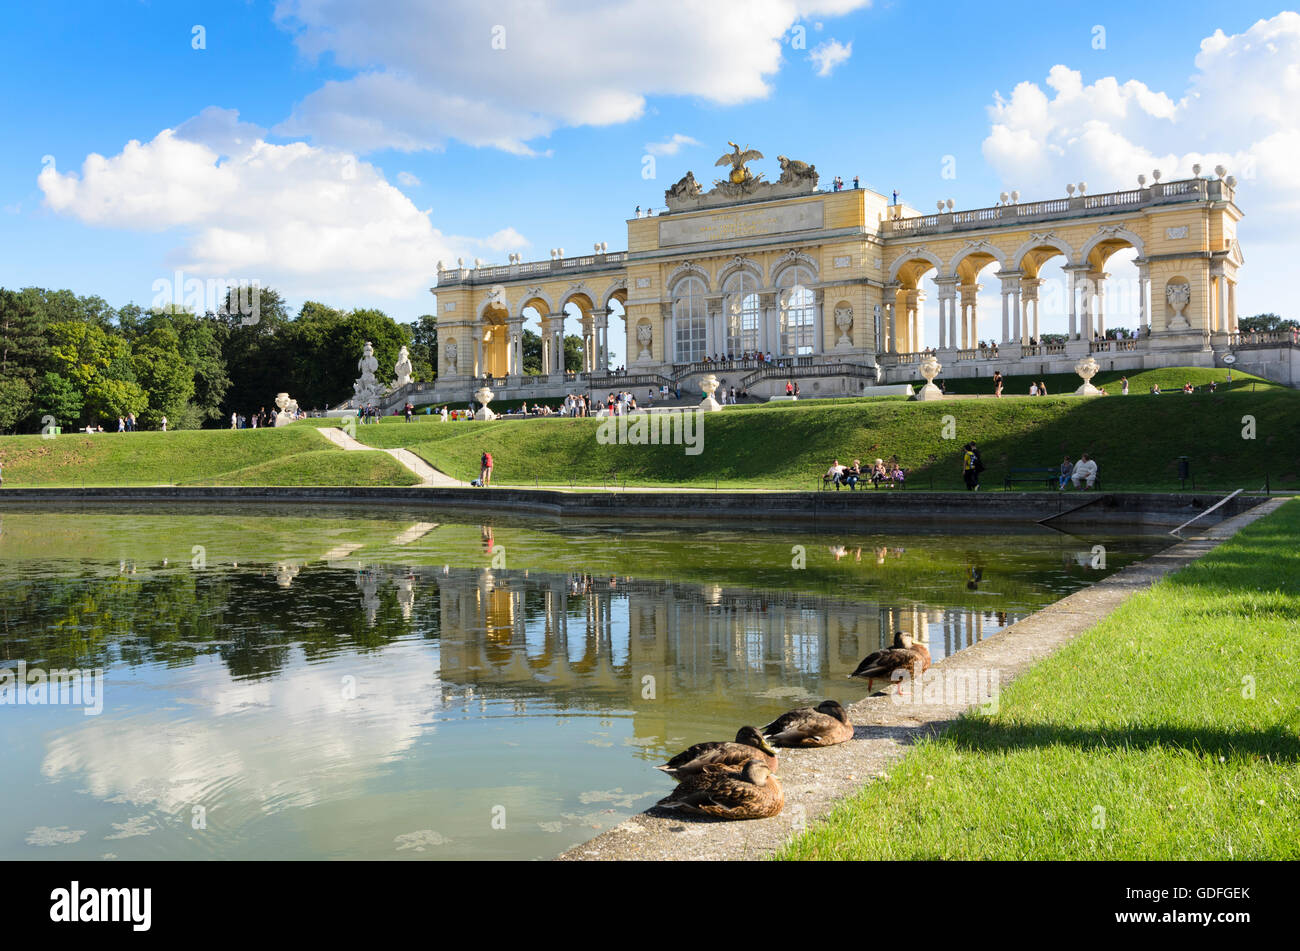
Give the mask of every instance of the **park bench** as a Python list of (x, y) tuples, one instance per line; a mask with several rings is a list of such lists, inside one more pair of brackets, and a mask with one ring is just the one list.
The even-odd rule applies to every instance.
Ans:
[(1012, 467), (1004, 480), (1004, 489), (1010, 490), (1016, 483), (1039, 483), (1050, 489), (1055, 489), (1059, 488), (1060, 471), (1059, 467)]

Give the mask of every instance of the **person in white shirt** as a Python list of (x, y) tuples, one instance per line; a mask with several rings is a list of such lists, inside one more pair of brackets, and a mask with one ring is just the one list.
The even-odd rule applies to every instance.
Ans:
[(1037, 382), (1032, 382), (1029, 391), (1029, 395), (1034, 396), (1038, 396), (1038, 391)]
[(166, 433), (167, 429), (167, 419), (164, 415), (161, 419), (161, 431)]
[(1097, 463), (1084, 452), (1074, 467), (1071, 477), (1071, 481), (1076, 489), (1083, 487), (1082, 483), (1086, 483), (1086, 488), (1093, 488), (1098, 472)]

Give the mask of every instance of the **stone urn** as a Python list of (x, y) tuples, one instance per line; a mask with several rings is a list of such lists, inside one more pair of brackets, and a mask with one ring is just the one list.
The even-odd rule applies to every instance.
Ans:
[(1166, 299), (1175, 313), (1169, 322), (1169, 328), (1185, 329), (1190, 327), (1190, 323), (1184, 313), (1191, 300), (1191, 285), (1186, 283), (1170, 284), (1166, 286)]
[(639, 361), (648, 361), (652, 360), (651, 346), (653, 339), (653, 331), (652, 327), (648, 322), (637, 326), (637, 341), (640, 347), (637, 359)]
[(851, 307), (837, 307), (834, 313), (834, 323), (840, 334), (835, 346), (839, 348), (851, 348), (853, 344), (850, 334), (853, 324), (853, 311)]
[(496, 414), (489, 409), (488, 405), (495, 395), (491, 388), (485, 385), (476, 390), (474, 394), (475, 399), (480, 405), (479, 410), (475, 413), (474, 418), (478, 420), (495, 420)]
[(710, 412), (721, 411), (723, 407), (715, 400), (715, 394), (720, 385), (720, 383), (714, 374), (709, 374), (700, 381), (700, 385), (704, 398), (699, 405), (702, 410)]
[(279, 410), (274, 419), (274, 426), (278, 427), (290, 424), (298, 410), (298, 402), (290, 397), (287, 393), (282, 392), (276, 395), (274, 402)]
[(1073, 370), (1083, 379), (1083, 384), (1075, 391), (1075, 395), (1088, 396), (1094, 396), (1101, 395), (1100, 390), (1091, 384), (1091, 379), (1099, 372), (1100, 366), (1091, 355), (1077, 362)]
[(934, 378), (942, 371), (942, 366), (933, 355), (929, 355), (920, 365), (919, 372), (926, 381), (926, 385), (917, 393), (916, 398), (919, 401), (939, 400), (943, 398), (943, 392), (933, 382)]

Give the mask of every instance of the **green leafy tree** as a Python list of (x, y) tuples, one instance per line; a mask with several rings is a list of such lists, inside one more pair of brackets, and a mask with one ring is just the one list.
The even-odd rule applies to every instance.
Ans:
[(579, 335), (569, 335), (564, 337), (564, 363), (566, 371), (573, 372), (581, 371), (583, 366), (582, 339)]
[(159, 314), (150, 322), (148, 331), (137, 340), (132, 357), (136, 380), (147, 395), (147, 408), (141, 421), (147, 426), (157, 426), (164, 415), (174, 425), (179, 421), (189, 419), (190, 400), (194, 394), (194, 369), (183, 357), (180, 350), (180, 337), (166, 316)]
[(19, 423), (31, 415), (33, 407), (33, 390), (26, 380), (16, 376), (0, 377), (0, 432), (12, 432)]
[(81, 416), (85, 400), (83, 393), (68, 379), (56, 372), (48, 371), (43, 374), (36, 392), (34, 418), (38, 425), (44, 416), (53, 416), (56, 425), (75, 428)]
[(542, 339), (540, 335), (526, 328), (522, 332), (523, 370), (524, 375), (542, 375)]
[(34, 306), (31, 295), (0, 288), (0, 378), (18, 378), (31, 385), (41, 367), (45, 366), (49, 358), (49, 345), (44, 332), (44, 322)]
[(416, 381), (433, 381), (437, 375), (438, 348), (437, 337), (437, 316), (429, 314), (421, 315), (414, 323), (405, 325), (410, 335), (409, 353), (412, 365), (412, 378)]
[(117, 418), (134, 412), (139, 417), (148, 407), (148, 397), (145, 391), (138, 383), (116, 379), (100, 378), (91, 383), (86, 390), (84, 417), (89, 423), (103, 425), (107, 431)]
[(1300, 322), (1290, 319), (1285, 319), (1275, 313), (1270, 312), (1247, 317), (1239, 318), (1238, 327), (1241, 332), (1264, 332), (1280, 330), (1291, 330), (1300, 329)]

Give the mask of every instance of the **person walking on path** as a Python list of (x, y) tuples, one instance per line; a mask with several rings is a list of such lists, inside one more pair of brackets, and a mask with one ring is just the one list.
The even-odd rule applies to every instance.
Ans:
[(964, 448), (963, 455), (963, 479), (969, 492), (979, 489), (979, 474), (984, 468), (976, 443), (968, 442)]

